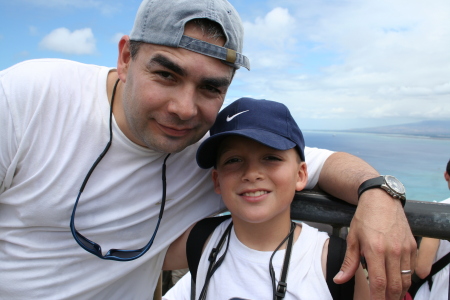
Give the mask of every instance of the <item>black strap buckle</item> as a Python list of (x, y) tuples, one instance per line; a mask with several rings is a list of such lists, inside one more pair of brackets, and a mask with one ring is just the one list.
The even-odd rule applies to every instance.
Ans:
[(217, 248), (213, 248), (211, 251), (210, 255), (208, 259), (211, 263), (213, 261), (215, 262), (218, 252), (218, 249)]
[(276, 295), (277, 297), (284, 298), (287, 290), (287, 283), (285, 282), (280, 282), (282, 281), (278, 282), (277, 290)]

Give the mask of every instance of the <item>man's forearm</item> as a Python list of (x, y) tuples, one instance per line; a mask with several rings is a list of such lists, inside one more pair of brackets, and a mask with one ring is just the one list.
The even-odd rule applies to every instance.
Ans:
[(415, 270), (416, 244), (403, 209), (402, 203), (380, 188), (369, 189), (363, 193), (358, 201), (358, 189), (364, 181), (379, 176), (378, 172), (366, 162), (350, 154), (339, 152), (333, 154), (326, 160), (319, 177), (318, 187), (331, 195), (353, 204), (358, 204), (355, 214), (351, 222), (349, 234), (347, 238), (347, 245), (346, 256), (339, 272), (334, 279), (336, 283), (341, 284), (349, 280), (355, 273), (359, 265), (360, 257), (365, 256), (369, 278), (374, 279), (369, 281), (371, 298), (376, 300), (387, 299), (401, 299), (406, 293), (411, 283), (411, 274), (403, 275), (402, 271)]
[(342, 152), (335, 152), (326, 161), (321, 171), (318, 184), (318, 188), (338, 198), (353, 204), (358, 204), (358, 187), (366, 180), (379, 176), (379, 173), (371, 166), (363, 160), (353, 155)]

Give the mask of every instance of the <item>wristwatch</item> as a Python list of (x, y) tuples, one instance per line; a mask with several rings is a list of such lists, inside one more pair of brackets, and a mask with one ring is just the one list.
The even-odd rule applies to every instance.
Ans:
[(367, 180), (361, 184), (358, 190), (358, 199), (363, 192), (369, 189), (376, 188), (380, 188), (386, 191), (390, 195), (395, 198), (400, 200), (403, 207), (405, 206), (406, 200), (406, 193), (404, 185), (395, 177), (390, 175), (381, 176)]

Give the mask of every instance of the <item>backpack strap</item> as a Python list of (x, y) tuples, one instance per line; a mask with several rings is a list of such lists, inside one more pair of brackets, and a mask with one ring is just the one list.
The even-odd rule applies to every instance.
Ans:
[(432, 276), (433, 276), (447, 265), (450, 263), (450, 252), (444, 256), (433, 264), (429, 275), (423, 279), (422, 279), (415, 274), (412, 275), (411, 279), (412, 283), (408, 291), (413, 298), (415, 298), (414, 297), (418, 290), (422, 285), (424, 283), (427, 281), (431, 280)]
[(199, 263), (202, 253), (204, 245), (206, 241), (218, 225), (232, 216), (226, 214), (225, 216), (206, 218), (198, 222), (192, 229), (187, 240), (186, 245), (186, 253), (188, 262), (189, 270), (190, 270), (193, 283), (195, 283), (197, 271)]
[(331, 294), (334, 300), (341, 299), (345, 300), (352, 299), (354, 294), (355, 276), (347, 282), (343, 284), (338, 284), (334, 283), (333, 279), (335, 275), (339, 272), (342, 264), (344, 260), (346, 249), (346, 241), (341, 238), (334, 236), (330, 236), (327, 259), (326, 272), (326, 281)]

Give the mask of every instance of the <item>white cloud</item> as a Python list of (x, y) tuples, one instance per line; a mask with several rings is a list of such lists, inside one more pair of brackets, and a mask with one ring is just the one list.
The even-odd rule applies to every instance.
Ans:
[(268, 13), (263, 17), (258, 17), (252, 22), (244, 22), (245, 40), (245, 50), (252, 62), (252, 67), (270, 67), (281, 68), (289, 64), (290, 60), (287, 54), (291, 49), (295, 48), (296, 41), (294, 33), (296, 21), (289, 13), (288, 9), (277, 7)]
[(316, 1), (310, 2), (284, 0), (284, 8), (278, 7), (251, 22), (244, 22), (246, 38), (244, 52), (251, 58), (252, 72), (239, 71), (236, 76), (237, 86), (246, 93), (284, 102), (291, 108), (297, 108), (296, 113), (298, 117), (335, 118), (450, 118), (450, 42), (450, 26), (446, 26), (450, 17), (450, 3), (446, 0), (436, 0), (432, 2), (397, 0), (350, 0), (343, 2)]
[(91, 54), (95, 53), (96, 49), (96, 42), (93, 34), (91, 29), (87, 28), (76, 30), (72, 32), (66, 28), (59, 28), (54, 30), (49, 34), (43, 38), (39, 45), (44, 49), (50, 50), (67, 54), (73, 54), (80, 55)]
[(295, 24), (295, 20), (289, 13), (288, 9), (277, 7), (268, 13), (263, 17), (259, 17), (253, 22), (244, 22), (245, 33), (247, 41), (248, 40), (256, 41), (264, 45), (270, 46), (272, 48), (286, 49), (291, 45), (295, 43), (295, 39), (293, 33)]

